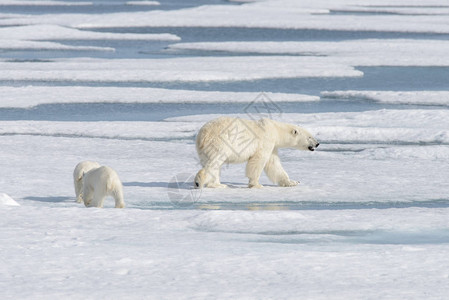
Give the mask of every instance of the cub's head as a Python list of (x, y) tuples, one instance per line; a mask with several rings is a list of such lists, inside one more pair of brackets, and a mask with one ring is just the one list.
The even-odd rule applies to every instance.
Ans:
[(292, 147), (301, 150), (306, 150), (313, 151), (319, 146), (319, 142), (306, 130), (298, 126), (292, 125), (291, 124), (290, 132), (287, 134), (289, 135), (288, 140), (289, 145), (287, 146)]

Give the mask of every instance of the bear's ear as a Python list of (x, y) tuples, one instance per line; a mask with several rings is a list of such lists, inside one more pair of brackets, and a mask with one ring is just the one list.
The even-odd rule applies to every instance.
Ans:
[(291, 133), (295, 136), (298, 135), (298, 131), (296, 129), (292, 129)]

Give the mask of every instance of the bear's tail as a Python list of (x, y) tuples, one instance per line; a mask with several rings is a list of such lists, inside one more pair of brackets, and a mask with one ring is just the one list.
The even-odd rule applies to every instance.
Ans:
[(204, 169), (202, 169), (196, 174), (194, 182), (194, 187), (198, 189), (202, 189), (205, 183), (206, 173)]

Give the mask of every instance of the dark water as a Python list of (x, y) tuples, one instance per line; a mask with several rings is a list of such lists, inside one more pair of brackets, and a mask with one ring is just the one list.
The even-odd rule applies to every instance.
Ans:
[[(203, 104), (181, 103), (156, 103), (152, 104), (136, 103), (72, 103), (68, 104), (51, 104), (41, 105), (31, 108), (6, 108), (0, 109), (0, 120), (74, 121), (161, 121), (167, 118), (189, 115), (208, 114), (241, 114), (250, 113), (248, 108), (252, 103), (211, 103)], [(363, 100), (352, 102), (341, 102), (328, 100), (328, 101), (297, 103), (287, 102), (280, 102), (276, 103), (282, 113), (310, 113), (333, 112), (352, 112), (393, 108), (396, 109), (408, 109), (423, 108), (427, 109), (440, 108), (437, 106), (397, 105), (380, 104), (375, 102)]]
[(196, 0), (192, 1), (172, 0), (168, 0), (158, 1), (161, 5), (128, 5), (126, 0), (84, 0), (82, 1), (66, 1), (72, 3), (91, 3), (91, 5), (72, 5), (68, 6), (48, 5), (4, 5), (0, 4), (0, 11), (3, 13), (28, 14), (45, 14), (68, 13), (90, 14), (111, 13), (132, 12), (156, 10), (170, 10), (187, 8), (210, 4), (231, 5), (237, 5), (239, 4), (223, 0)]

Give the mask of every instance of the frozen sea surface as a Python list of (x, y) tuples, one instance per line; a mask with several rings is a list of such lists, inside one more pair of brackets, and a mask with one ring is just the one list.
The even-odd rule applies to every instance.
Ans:
[[(64, 1), (0, 1), (0, 277), (0, 299), (446, 299), (449, 292), (449, 63), (449, 6), (444, 0), (400, 0), (396, 1), (374, 0), (368, 6), (352, 0), (276, 1), (126, 1), (122, 0)], [(286, 172), (301, 184), (292, 188), (277, 188), (262, 174), (263, 189), (248, 189), (243, 165), (223, 165), (221, 177), (228, 189), (192, 190), (193, 178), (200, 167), (194, 144), (196, 133), (205, 122), (221, 115), (256, 119), (265, 117), (301, 125), (313, 133), (322, 145), (313, 153), (284, 148), (279, 153)], [(76, 163), (89, 159), (114, 168), (123, 181), (126, 209), (113, 209), (113, 200), (108, 198), (103, 209), (89, 209), (75, 202), (72, 173)]]

